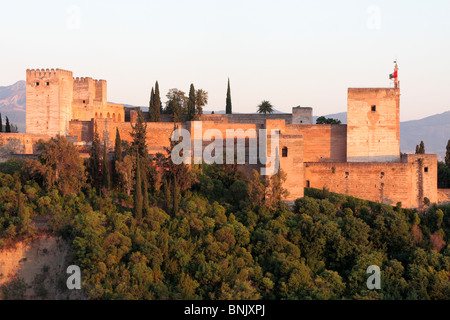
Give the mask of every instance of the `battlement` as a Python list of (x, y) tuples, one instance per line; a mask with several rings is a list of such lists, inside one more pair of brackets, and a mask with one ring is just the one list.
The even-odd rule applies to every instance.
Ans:
[(27, 69), (26, 71), (26, 75), (27, 79), (40, 79), (44, 78), (49, 79), (56, 78), (60, 75), (73, 77), (73, 73), (70, 71), (65, 70), (61, 69), (55, 69), (51, 68), (53, 69)]
[(74, 85), (77, 84), (86, 84), (95, 80), (90, 77), (77, 77), (75, 78), (74, 79)]

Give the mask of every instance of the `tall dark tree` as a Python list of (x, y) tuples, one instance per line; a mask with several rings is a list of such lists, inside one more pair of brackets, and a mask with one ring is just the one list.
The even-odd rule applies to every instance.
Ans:
[(10, 123), (8, 117), (6, 117), (6, 121), (5, 130), (6, 133), (10, 133), (11, 132), (11, 128)]
[(450, 167), (450, 141), (449, 139), (446, 147), (446, 148), (445, 164), (446, 164), (449, 169)]
[(149, 114), (150, 122), (155, 122), (153, 118), (154, 110), (154, 99), (154, 89), (152, 86), (151, 93), (149, 103)]
[(171, 200), (170, 202), (171, 196), (170, 187), (168, 182), (167, 179), (164, 179), (163, 182), (164, 200), (164, 204), (166, 212), (169, 212), (170, 210), (170, 206)]
[(143, 116), (142, 110), (138, 107), (136, 124), (132, 126), (132, 130), (130, 134), (133, 140), (130, 147), (131, 154), (136, 155), (134, 154), (139, 153), (139, 156), (145, 160), (148, 158), (148, 150), (146, 142), (146, 135), (147, 125)]
[(102, 184), (103, 186), (107, 191), (110, 187), (110, 177), (109, 168), (108, 155), (107, 150), (106, 141), (104, 141), (104, 151), (103, 155), (102, 172)]
[(161, 121), (160, 113), (162, 112), (162, 106), (159, 87), (158, 81), (156, 81), (155, 86), (154, 104), (155, 116), (156, 121)]
[(100, 190), (101, 177), (100, 176), (100, 168), (101, 164), (100, 155), (101, 151), (100, 140), (96, 125), (94, 125), (94, 134), (91, 148), (90, 152), (90, 156), (88, 160), (87, 170), (91, 184), (99, 190)]
[(416, 146), (416, 154), (425, 154), (425, 148), (424, 143), (422, 140), (418, 146)]
[(120, 129), (116, 128), (115, 146), (115, 155), (114, 160), (117, 161), (122, 161), (122, 143), (119, 130)]
[(1, 113), (0, 114), (0, 132), (3, 132), (3, 127)]
[(140, 157), (138, 152), (137, 154), (135, 176), (135, 178), (134, 203), (134, 215), (137, 220), (140, 221), (142, 217), (143, 211), (143, 199), (142, 190), (141, 169), (141, 162)]
[(232, 110), (231, 93), (230, 84), (230, 80), (228, 79), (227, 97), (226, 100), (226, 114), (232, 114)]
[(119, 164), (122, 160), (122, 142), (120, 136), (120, 134), (118, 128), (116, 128), (115, 146), (114, 150), (113, 169), (113, 180), (114, 186), (115, 186), (119, 185), (120, 175), (118, 171)]
[(189, 96), (187, 102), (187, 120), (190, 121), (195, 119), (196, 109), (196, 94), (195, 89), (193, 84), (191, 84), (190, 87)]
[(178, 213), (180, 200), (181, 196), (180, 193), (180, 189), (177, 180), (176, 175), (174, 175), (173, 180), (173, 211), (176, 216)]

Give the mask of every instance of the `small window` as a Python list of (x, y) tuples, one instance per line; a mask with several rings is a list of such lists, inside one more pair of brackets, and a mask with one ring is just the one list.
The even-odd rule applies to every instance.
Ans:
[(383, 172), (381, 172), (381, 177), (382, 179), (385, 175), (385, 173)]
[(308, 179), (306, 182), (306, 187), (309, 188), (310, 188), (310, 182)]
[(39, 86), (39, 82), (36, 82), (36, 86)]
[(424, 170), (425, 173), (429, 172), (428, 171), (428, 167), (425, 167)]
[(345, 172), (345, 178), (348, 178), (349, 176), (349, 172)]
[(83, 102), (84, 105), (86, 103), (84, 99)]
[(283, 147), (282, 150), (282, 157), (288, 157), (288, 148), (287, 147)]
[(46, 82), (46, 86), (49, 86), (49, 82)]
[(376, 111), (376, 105), (374, 105), (371, 107), (371, 111), (374, 112)]

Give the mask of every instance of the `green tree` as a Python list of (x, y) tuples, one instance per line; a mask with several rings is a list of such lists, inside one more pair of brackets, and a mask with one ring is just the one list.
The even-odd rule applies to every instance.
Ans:
[(141, 109), (138, 107), (137, 114), (137, 118), (135, 126), (132, 123), (132, 130), (130, 134), (133, 139), (130, 148), (130, 153), (135, 156), (137, 152), (141, 158), (143, 158), (145, 162), (148, 157), (148, 151), (146, 139), (147, 131), (147, 123), (146, 123)]
[(173, 211), (175, 215), (177, 215), (179, 210), (179, 205), (181, 196), (180, 194), (180, 190), (176, 177), (176, 175), (174, 175), (173, 178)]
[(187, 120), (190, 121), (195, 119), (196, 109), (195, 111), (196, 103), (196, 99), (195, 94), (196, 92), (193, 84), (191, 84), (190, 87), (189, 96), (187, 102)]
[(205, 91), (201, 89), (198, 89), (196, 92), (195, 97), (196, 95), (196, 105), (195, 120), (200, 120), (201, 116), (203, 113), (203, 108), (208, 102), (208, 92)]
[(228, 79), (227, 97), (226, 100), (226, 114), (232, 114), (232, 108), (231, 93), (230, 84), (230, 80)]
[(94, 134), (92, 144), (90, 151), (90, 156), (88, 160), (87, 169), (90, 183), (100, 191), (100, 186), (101, 180), (100, 173), (101, 161), (100, 154), (101, 150), (99, 134), (98, 133), (96, 124), (94, 124)]
[(37, 144), (38, 159), (38, 163), (35, 162), (36, 166), (31, 175), (39, 175), (49, 189), (55, 184), (63, 195), (74, 194), (78, 194), (85, 183), (85, 167), (77, 149), (63, 136), (58, 136), (47, 141), (40, 140)]
[(149, 103), (149, 114), (150, 122), (155, 122), (153, 118), (154, 108), (154, 104), (155, 100), (154, 95), (154, 89), (152, 86), (151, 93)]
[(273, 113), (274, 109), (272, 105), (269, 101), (265, 100), (264, 100), (257, 106), (258, 108), (257, 112), (261, 114), (265, 114), (269, 113), (269, 114)]
[(316, 121), (316, 124), (341, 124), (341, 121), (337, 119), (329, 118), (327, 118), (323, 116), (319, 117), (318, 117)]
[(142, 193), (141, 166), (141, 162), (140, 157), (138, 152), (137, 154), (136, 163), (135, 176), (134, 201), (134, 216), (137, 221), (141, 221), (143, 214), (143, 197)]
[(166, 114), (170, 114), (173, 122), (181, 122), (184, 114), (186, 110), (186, 105), (187, 99), (184, 92), (175, 88), (169, 90), (168, 94), (166, 96), (167, 98), (166, 107), (164, 111)]
[(422, 140), (418, 146), (416, 146), (416, 154), (425, 154), (425, 148), (424, 143)]
[(450, 141), (449, 139), (446, 147), (445, 163), (449, 169), (450, 167)]
[(108, 155), (107, 150), (106, 141), (104, 141), (104, 145), (103, 147), (104, 151), (103, 155), (102, 172), (102, 184), (103, 186), (107, 191), (110, 187), (110, 177), (109, 168)]
[(10, 133), (11, 132), (11, 128), (10, 123), (8, 117), (6, 117), (6, 121), (5, 130), (6, 133)]

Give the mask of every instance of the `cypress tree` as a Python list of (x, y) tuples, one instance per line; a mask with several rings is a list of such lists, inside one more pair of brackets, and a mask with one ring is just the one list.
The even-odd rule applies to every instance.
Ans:
[(165, 203), (165, 208), (166, 212), (169, 212), (170, 210), (170, 201), (171, 195), (169, 185), (167, 179), (164, 179), (163, 182), (164, 198), (165, 200), (164, 205)]
[(118, 128), (116, 128), (115, 146), (114, 153), (113, 172), (113, 176), (114, 184), (117, 185), (119, 181), (119, 174), (117, 168), (117, 164), (122, 161), (122, 154), (121, 141), (120, 134)]
[(155, 122), (154, 117), (154, 90), (152, 86), (152, 88), (150, 97), (149, 106), (149, 112), (150, 122)]
[(9, 133), (11, 132), (11, 128), (10, 123), (8, 117), (6, 117), (6, 119), (5, 132)]
[(122, 156), (121, 139), (120, 134), (118, 128), (116, 128), (115, 146), (115, 161), (122, 161)]
[(141, 175), (140, 160), (139, 153), (137, 153), (136, 166), (135, 176), (136, 176), (135, 180), (134, 201), (134, 215), (136, 220), (140, 221), (142, 217), (143, 209), (143, 205), (142, 186)]
[(195, 114), (196, 114), (195, 110), (196, 102), (196, 98), (195, 89), (193, 84), (191, 84), (190, 86), (189, 99), (188, 97), (187, 108), (187, 119), (188, 121), (196, 119), (195, 118)]
[(102, 175), (102, 181), (103, 187), (107, 190), (109, 189), (110, 185), (110, 178), (108, 162), (107, 150), (106, 141), (104, 141), (104, 152), (103, 156)]
[(147, 176), (145, 173), (145, 168), (143, 165), (141, 168), (141, 177), (143, 188), (143, 210), (145, 214), (147, 217), (150, 211), (149, 199), (148, 190), (148, 181)]
[(132, 124), (132, 132), (129, 134), (132, 136), (133, 140), (131, 144), (131, 148), (132, 154), (136, 154), (137, 151), (140, 157), (147, 159), (148, 155), (148, 151), (146, 143), (146, 133), (147, 125), (144, 119), (142, 111), (139, 107), (138, 112), (136, 124), (133, 126)]
[(228, 78), (228, 87), (227, 91), (226, 106), (226, 114), (232, 114), (232, 109), (231, 94), (230, 85), (230, 81)]
[(450, 167), (450, 141), (449, 139), (446, 147), (446, 148), (445, 164), (446, 164), (449, 169)]
[(0, 114), (0, 132), (3, 132), (3, 128), (2, 121), (1, 112)]
[(160, 122), (161, 121), (162, 105), (160, 96), (159, 85), (157, 80), (155, 84), (155, 89), (153, 106), (153, 110), (154, 114), (153, 115), (153, 121), (158, 122)]
[(176, 216), (178, 214), (180, 198), (180, 192), (176, 177), (176, 175), (174, 175), (173, 180), (173, 211)]
[(425, 142), (421, 141), (419, 147), (419, 154), (425, 154), (425, 148), (424, 143)]
[(100, 188), (100, 175), (99, 177), (100, 169), (100, 141), (96, 125), (94, 125), (94, 133), (91, 150), (90, 151), (90, 156), (88, 162), (88, 171), (92, 185), (99, 190)]

